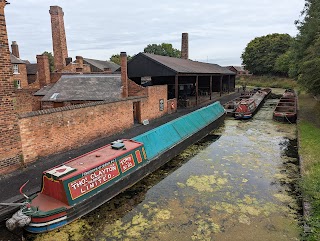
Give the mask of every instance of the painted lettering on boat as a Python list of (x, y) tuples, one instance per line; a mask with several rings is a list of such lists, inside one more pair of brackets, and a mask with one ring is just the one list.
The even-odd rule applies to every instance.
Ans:
[(120, 172), (116, 162), (115, 162), (103, 167), (99, 170), (97, 170), (93, 172), (89, 171), (87, 175), (80, 178), (68, 184), (69, 191), (72, 199), (73, 200), (91, 191), (108, 182), (116, 177), (120, 175)]
[(134, 160), (132, 155), (128, 156), (124, 158), (119, 161), (121, 170), (122, 172), (123, 173), (127, 171), (133, 167), (135, 166)]

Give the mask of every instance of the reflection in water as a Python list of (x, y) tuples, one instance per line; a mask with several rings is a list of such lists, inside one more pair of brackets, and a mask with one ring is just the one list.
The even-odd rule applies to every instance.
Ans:
[(192, 146), (160, 170), (152, 174), (128, 190), (101, 207), (86, 216), (59, 230), (36, 236), (28, 235), (28, 240), (131, 240), (286, 240), (298, 240), (299, 236), (298, 220), (299, 214), (299, 203), (295, 197), (297, 193), (296, 184), (298, 177), (297, 157), (293, 147), (296, 136), (296, 126), (277, 123), (271, 121), (273, 100), (269, 100), (252, 121), (237, 121), (230, 119), (226, 120), (224, 126), (202, 141)]

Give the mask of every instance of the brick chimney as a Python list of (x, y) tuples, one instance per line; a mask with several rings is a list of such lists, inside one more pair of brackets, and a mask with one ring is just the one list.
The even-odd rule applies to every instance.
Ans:
[(49, 84), (50, 82), (50, 68), (48, 56), (44, 55), (38, 55), (36, 56), (37, 60), (38, 78), (40, 84), (40, 88), (41, 88)]
[(83, 57), (81, 56), (76, 56), (76, 61), (78, 65), (78, 68), (83, 68)]
[(128, 83), (127, 66), (127, 56), (126, 52), (122, 52), (120, 53), (121, 65), (121, 73), (122, 89), (122, 96), (125, 98), (129, 97), (128, 96)]
[(50, 6), (50, 10), (49, 12), (51, 16), (52, 39), (53, 43), (54, 61), (55, 66), (55, 70), (59, 71), (63, 69), (66, 65), (66, 61), (65, 60), (68, 56), (66, 37), (64, 23), (64, 13), (61, 7), (57, 6)]
[(181, 58), (184, 59), (189, 59), (188, 41), (188, 33), (182, 33), (182, 37), (181, 50)]
[(16, 41), (12, 41), (11, 50), (12, 48), (12, 53), (15, 57), (20, 58), (19, 52), (19, 48), (17, 42)]
[(14, 103), (15, 97), (15, 89), (13, 79), (12, 66), (10, 58), (10, 53), (6, 25), (4, 8), (8, 2), (4, 0), (0, 0), (0, 64), (0, 108), (1, 112), (0, 119), (0, 170), (1, 175), (22, 165), (23, 160), (18, 119), (15, 109)]

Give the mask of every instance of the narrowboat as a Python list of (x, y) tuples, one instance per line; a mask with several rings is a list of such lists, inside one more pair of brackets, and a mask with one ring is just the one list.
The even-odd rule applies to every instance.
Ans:
[(288, 123), (295, 123), (297, 118), (297, 98), (294, 90), (290, 89), (286, 89), (282, 97), (280, 99), (273, 113), (273, 119), (276, 121)]
[(24, 185), (19, 189), (21, 193), (26, 198), (25, 202), (8, 204), (6, 205), (21, 205), (21, 209), (6, 221), (7, 228), (11, 230), (22, 226), (27, 232), (40, 233), (49, 231), (63, 226), (88, 213), (114, 197), (163, 165), (181, 152), (190, 145), (203, 138), (215, 128), (219, 127), (223, 123), (225, 116), (224, 108), (218, 101), (208, 106), (195, 111), (158, 127), (131, 139), (124, 139), (115, 141), (107, 145), (61, 164), (43, 172), (41, 191), (29, 197), (22, 193)]
[(241, 93), (241, 96), (236, 98), (232, 100), (227, 102), (223, 105), (226, 111), (227, 116), (234, 116), (235, 111), (239, 104), (241, 100), (245, 99), (249, 99), (253, 94), (252, 92), (244, 92), (246, 93)]
[(242, 99), (237, 106), (234, 112), (234, 115), (235, 119), (250, 119), (259, 109), (263, 104), (265, 100), (269, 95), (271, 93), (271, 89), (267, 88), (268, 89), (261, 89), (256, 91), (251, 97), (246, 99)]

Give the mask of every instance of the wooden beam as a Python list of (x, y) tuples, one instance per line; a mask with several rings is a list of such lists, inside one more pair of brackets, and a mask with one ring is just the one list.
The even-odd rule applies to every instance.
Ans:
[(198, 80), (198, 76), (196, 76), (196, 105), (198, 105), (198, 85), (199, 87)]
[(223, 75), (221, 75), (220, 80), (220, 96), (222, 96), (222, 87)]
[(210, 77), (210, 100), (212, 100), (212, 74)]
[(231, 75), (229, 75), (228, 78), (228, 93), (230, 93), (230, 83)]
[(178, 86), (179, 88), (178, 81), (178, 75), (176, 75), (175, 78), (175, 97), (178, 102), (178, 92), (179, 94), (178, 90), (179, 92)]

